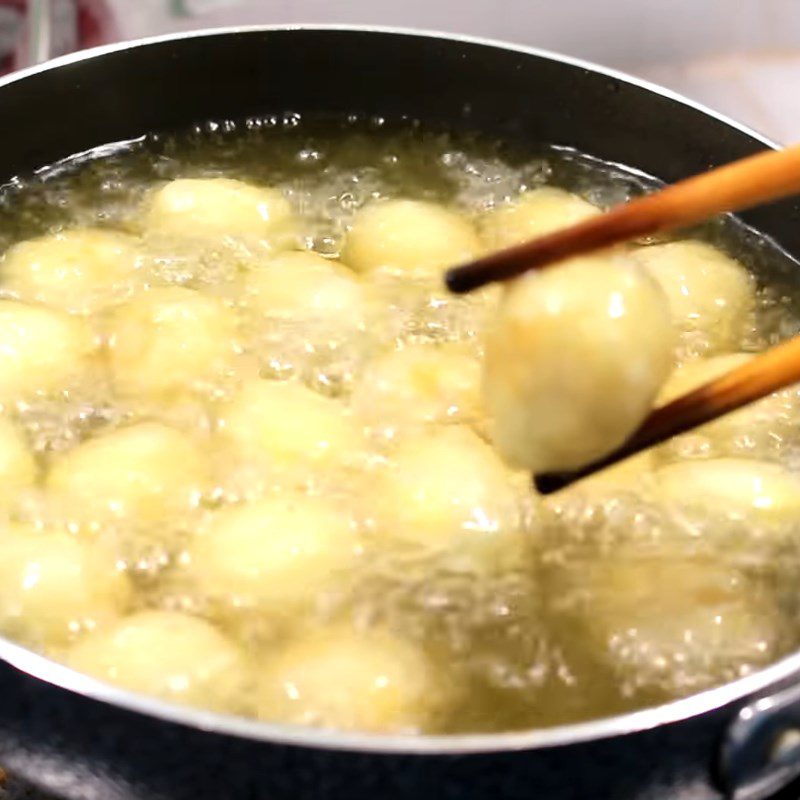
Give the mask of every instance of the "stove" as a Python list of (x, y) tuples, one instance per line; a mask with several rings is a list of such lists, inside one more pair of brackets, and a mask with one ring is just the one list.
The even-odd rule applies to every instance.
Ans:
[(0, 770), (0, 800), (56, 800), (55, 798), (51, 798), (23, 784), (10, 776), (2, 770)]
[[(0, 800), (57, 800), (59, 799), (34, 790), (0, 770)], [(766, 800), (800, 800), (800, 779), (783, 791)], [(477, 797), (471, 800), (485, 800)], [(495, 797), (490, 800), (503, 800)], [(198, 798), (198, 800), (205, 800), (205, 798)]]

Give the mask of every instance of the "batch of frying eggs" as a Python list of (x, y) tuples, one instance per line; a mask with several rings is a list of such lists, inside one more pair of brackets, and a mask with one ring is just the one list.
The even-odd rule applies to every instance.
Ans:
[[(351, 475), (368, 510), (368, 532), (430, 551), (456, 553), (477, 575), (516, 558), (521, 532), (511, 519), (532, 472), (573, 469), (601, 456), (624, 441), (654, 406), (752, 357), (738, 351), (756, 305), (754, 279), (738, 262), (708, 244), (687, 240), (651, 245), (574, 261), (487, 291), (474, 300), (487, 312), (481, 360), (460, 342), (407, 342), (372, 353), (347, 397), (332, 397), (297, 380), (261, 376), (241, 342), (242, 320), (323, 321), (326, 334), (344, 337), (369, 327), (380, 274), (439, 289), (443, 269), (596, 214), (598, 209), (577, 196), (549, 186), (530, 190), (474, 221), (435, 203), (404, 199), (376, 200), (356, 213), (339, 261), (291, 248), (295, 211), (278, 191), (230, 179), (176, 179), (149, 192), (137, 221), (141, 237), (108, 229), (74, 228), (13, 245), (0, 262), (0, 499), (10, 523), (0, 537), (0, 624), (9, 635), (100, 679), (168, 701), (284, 722), (379, 732), (425, 732), (449, 695), (440, 669), (418, 646), (387, 627), (358, 630), (342, 622), (290, 636), (271, 652), (251, 653), (236, 640), (229, 620), (244, 610), (289, 616), (352, 568), (364, 547), (364, 535), (340, 496), (306, 490), (307, 475)], [(664, 503), (725, 510), (766, 523), (800, 514), (800, 477), (778, 464), (732, 457), (660, 463), (647, 453), (595, 478), (599, 487), (650, 474)], [(135, 583), (103, 531), (153, 529), (198, 509), (198, 529), (185, 532), (177, 574), (218, 603), (207, 616), (152, 607), (129, 612)], [(101, 371), (121, 406), (148, 410), (122, 424), (93, 432), (64, 452), (34, 454), (17, 419), (34, 397), (56, 396)], [(260, 253), (257, 265), (241, 269), (233, 295), (155, 281), (144, 266), (141, 242), (160, 237), (224, 247), (243, 242)], [(586, 575), (615, 589), (596, 626), (600, 639), (615, 627), (614, 618), (641, 604), (644, 587), (657, 582), (668, 595), (671, 580), (688, 589), (675, 603), (732, 593), (723, 566), (663, 559), (653, 574), (621, 558)], [(765, 425), (764, 405), (787, 402), (780, 394), (706, 427), (708, 437), (727, 437)], [(190, 430), (160, 418), (157, 411), (199, 399), (212, 407), (210, 430)], [(213, 495), (223, 474), (235, 463), (258, 464), (251, 487), (232, 498)], [(676, 346), (699, 335), (706, 352), (675, 368)], [(48, 510), (46, 518), (30, 521), (17, 507), (32, 492)], [(376, 439), (377, 465), (352, 463), (369, 435)], [(234, 389), (213, 395), (219, 381)]]

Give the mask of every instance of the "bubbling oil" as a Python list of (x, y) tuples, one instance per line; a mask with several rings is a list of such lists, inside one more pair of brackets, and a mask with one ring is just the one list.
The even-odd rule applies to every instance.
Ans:
[[(542, 187), (561, 187), (600, 209), (654, 188), (647, 177), (558, 147), (527, 148), (377, 119), (317, 120), (286, 116), (209, 123), (181, 135), (158, 135), (75, 158), (5, 186), (0, 204), (0, 239), (6, 265), (16, 243), (85, 228), (122, 232), (135, 244), (137, 288), (110, 286), (107, 303), (78, 318), (92, 339), (91, 353), (63, 383), (4, 401), (3, 411), (35, 458), (35, 474), (2, 503), (0, 624), (10, 637), (102, 678), (175, 702), (281, 721), (383, 732), (452, 733), (545, 727), (620, 713), (690, 694), (758, 669), (799, 646), (796, 611), (800, 521), (783, 489), (775, 488), (772, 516), (664, 499), (660, 470), (676, 464), (730, 460), (782, 466), (790, 477), (800, 471), (800, 395), (795, 387), (761, 410), (757, 424), (717, 433), (709, 427), (660, 448), (627, 474), (583, 483), (549, 500), (536, 497), (526, 477), (505, 467), (491, 446), (491, 427), (481, 410), (479, 378), (483, 334), (497, 300), (492, 292), (464, 298), (447, 296), (438, 277), (379, 269), (357, 274), (348, 268), (348, 235), (366, 205), (399, 200), (438, 206), (477, 232), (487, 215)], [(773, 244), (726, 217), (690, 234), (720, 246), (747, 267), (757, 283), (754, 306), (732, 349), (751, 354), (797, 333), (799, 316), (791, 260)], [(155, 191), (183, 180), (209, 180), (233, 194), (208, 219), (179, 228), (148, 223)], [(271, 238), (218, 229), (241, 192), (230, 180), (270, 189), (256, 205), (286, 208), (292, 223)], [(282, 252), (318, 253), (312, 273), (311, 308), (281, 293), (282, 313), (273, 314), (275, 285), (256, 279)], [(680, 334), (675, 364), (707, 356), (714, 345), (699, 328)], [(0, 295), (14, 302), (42, 302), (5, 281), (0, 263)], [(54, 531), (80, 544), (79, 551), (44, 552)], [(87, 595), (73, 576), (82, 575), (98, 589)], [(54, 634), (53, 604), (67, 624)]]

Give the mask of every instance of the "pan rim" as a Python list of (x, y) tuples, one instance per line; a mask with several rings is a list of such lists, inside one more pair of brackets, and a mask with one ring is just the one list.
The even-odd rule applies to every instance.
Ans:
[[(227, 735), (263, 743), (310, 747), (323, 750), (364, 752), (389, 755), (459, 755), (546, 749), (636, 733), (699, 716), (753, 695), (784, 681), (800, 678), (800, 650), (755, 673), (717, 687), (669, 703), (624, 714), (567, 725), (505, 733), (434, 735), (393, 735), (343, 732), (273, 723), (193, 709), (140, 695), (83, 674), (0, 636), (0, 660), (31, 677), (87, 698), (179, 725), (219, 735)], [(105, 45), (62, 56), (0, 78), (0, 88), (61, 67), (118, 52), (173, 41), (251, 33), (290, 32), (354, 32), (437, 39), (504, 50), (562, 63), (624, 82), (701, 112), (769, 148), (780, 149), (780, 145), (748, 126), (665, 87), (592, 62), (547, 50), (481, 37), (412, 28), (366, 25), (291, 24), (232, 26), (158, 35)]]

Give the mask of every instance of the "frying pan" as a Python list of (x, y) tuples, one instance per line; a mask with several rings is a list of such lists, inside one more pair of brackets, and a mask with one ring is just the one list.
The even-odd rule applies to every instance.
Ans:
[[(743, 800), (761, 800), (800, 773), (800, 652), (736, 682), (660, 707), (593, 722), (509, 734), (402, 737), (330, 732), (263, 723), (180, 708), (101, 684), (5, 640), (0, 640), (0, 763), (14, 775), (51, 794), (72, 800), (372, 800), (385, 799), (504, 800), (709, 800), (725, 796)], [(0, 184), (72, 154), (156, 131), (183, 129), (210, 119), (236, 119), (286, 111), (407, 116), (440, 127), (478, 131), (500, 138), (565, 145), (609, 161), (623, 163), (669, 182), (774, 145), (750, 130), (665, 90), (592, 65), (541, 51), (467, 38), (398, 30), (297, 27), (231, 29), (133, 42), (69, 56), (0, 80)], [(800, 205), (794, 200), (757, 209), (743, 218), (792, 253), (800, 253)], [(800, 270), (788, 278), (800, 284)]]

